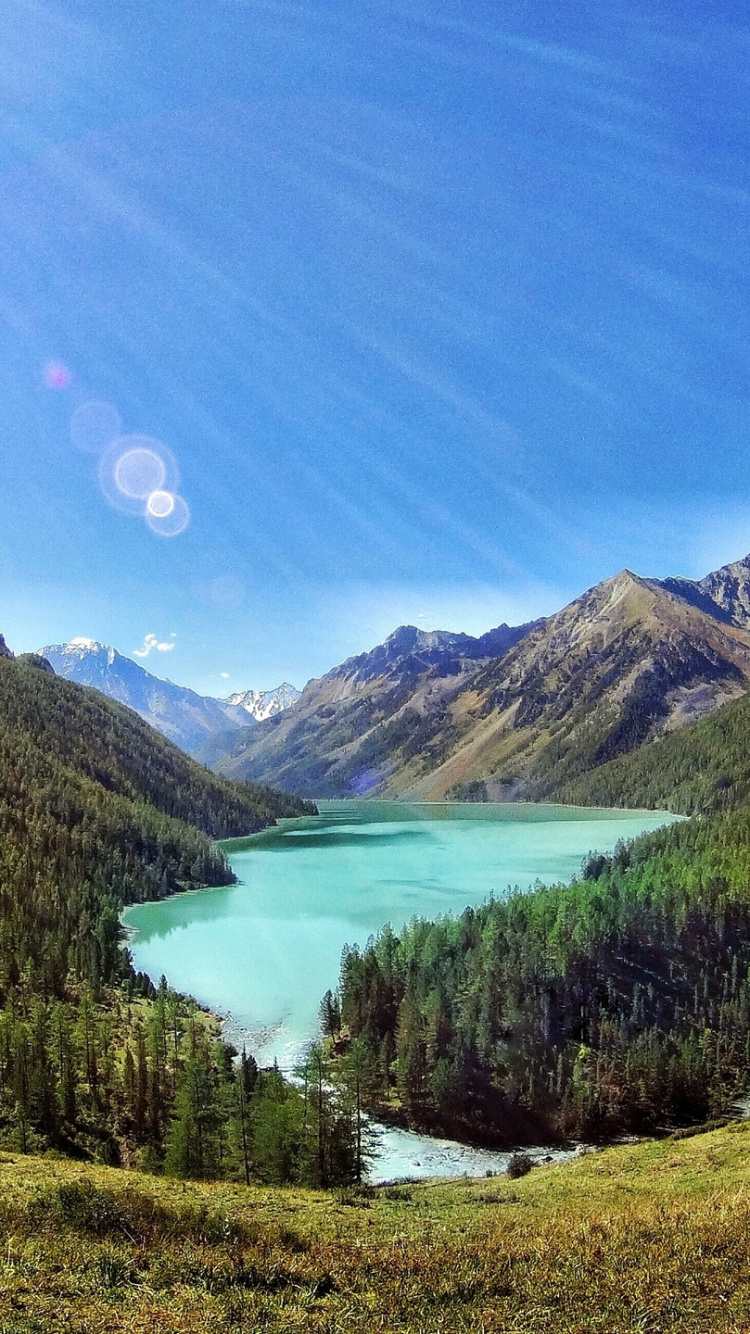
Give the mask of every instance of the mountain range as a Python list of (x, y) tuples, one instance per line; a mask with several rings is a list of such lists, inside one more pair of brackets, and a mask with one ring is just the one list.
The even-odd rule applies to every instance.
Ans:
[(214, 759), (214, 768), (228, 776), (265, 781), (307, 797), (393, 796), (417, 800), (456, 798), (505, 800), (553, 798), (578, 777), (706, 714), (744, 693), (750, 685), (750, 560), (749, 556), (695, 581), (682, 578), (649, 579), (625, 570), (595, 586), (551, 616), (516, 628), (503, 625), (480, 637), (403, 626), (372, 651), (350, 659), (307, 686), (293, 706), (234, 737), (225, 755)]
[(268, 691), (246, 690), (224, 699), (202, 696), (187, 688), (159, 678), (113, 648), (94, 640), (81, 637), (60, 645), (49, 645), (39, 650), (39, 656), (47, 659), (57, 675), (80, 684), (94, 687), (111, 698), (131, 708), (150, 724), (184, 750), (198, 759), (211, 758), (212, 746), (218, 755), (229, 749), (245, 728), (255, 727), (257, 721), (272, 717), (299, 698), (300, 693), (287, 683)]

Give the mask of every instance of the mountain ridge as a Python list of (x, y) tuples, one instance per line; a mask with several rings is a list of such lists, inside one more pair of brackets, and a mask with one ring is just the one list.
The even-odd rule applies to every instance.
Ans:
[(414, 800), (457, 798), (539, 799), (589, 767), (602, 764), (739, 696), (750, 686), (750, 556), (696, 581), (647, 578), (626, 568), (584, 592), (553, 615), (519, 627), (500, 626), (479, 637), (402, 626), (370, 652), (352, 657), (308, 685), (291, 709), (240, 738), (213, 766), (229, 776), (261, 778), (304, 796), (398, 796)]
[(39, 655), (48, 661), (58, 676), (98, 689), (107, 696), (133, 709), (153, 727), (194, 757), (221, 738), (221, 749), (232, 745), (242, 729), (256, 726), (257, 720), (252, 705), (260, 706), (264, 718), (288, 706), (297, 692), (287, 684), (270, 691), (247, 691), (226, 699), (203, 696), (166, 678), (158, 677), (111, 646), (94, 639), (78, 637), (64, 644), (49, 645), (39, 650)]

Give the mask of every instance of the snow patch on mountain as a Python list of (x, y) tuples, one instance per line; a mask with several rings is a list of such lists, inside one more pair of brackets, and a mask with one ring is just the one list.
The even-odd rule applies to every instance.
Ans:
[(262, 721), (279, 713), (290, 707), (300, 698), (302, 692), (287, 682), (283, 682), (278, 688), (264, 691), (248, 690), (234, 693), (225, 700), (219, 701), (231, 711), (240, 710), (250, 715), (257, 721)]

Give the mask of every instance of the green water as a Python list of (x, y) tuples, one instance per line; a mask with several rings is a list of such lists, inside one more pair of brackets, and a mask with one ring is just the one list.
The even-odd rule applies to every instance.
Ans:
[(164, 973), (172, 985), (227, 1015), (259, 1058), (291, 1067), (301, 1046), (315, 1034), (319, 1002), (326, 989), (336, 987), (342, 945), (365, 942), (388, 921), (397, 929), (415, 915), (433, 917), (506, 893), (509, 886), (531, 887), (537, 879), (549, 883), (572, 878), (587, 851), (610, 851), (617, 841), (660, 826), (674, 817), (654, 812), (597, 811), (553, 806), (499, 805), (407, 805), (398, 803), (322, 802), (320, 817), (286, 822), (257, 836), (225, 844), (239, 883), (234, 886), (179, 895), (165, 901), (131, 907), (124, 915), (136, 966), (157, 980)]

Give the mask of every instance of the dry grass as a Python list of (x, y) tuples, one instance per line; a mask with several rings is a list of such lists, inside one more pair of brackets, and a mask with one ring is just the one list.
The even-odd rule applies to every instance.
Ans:
[(559, 1167), (538, 1169), (525, 1178), (401, 1186), (361, 1195), (173, 1183), (121, 1171), (92, 1168), (46, 1158), (3, 1157), (0, 1163), (0, 1331), (4, 1334), (182, 1333), (186, 1331), (318, 1331), (330, 1334), (379, 1331), (553, 1334), (657, 1334), (733, 1334), (750, 1328), (750, 1127), (744, 1124), (681, 1140), (614, 1149)]

